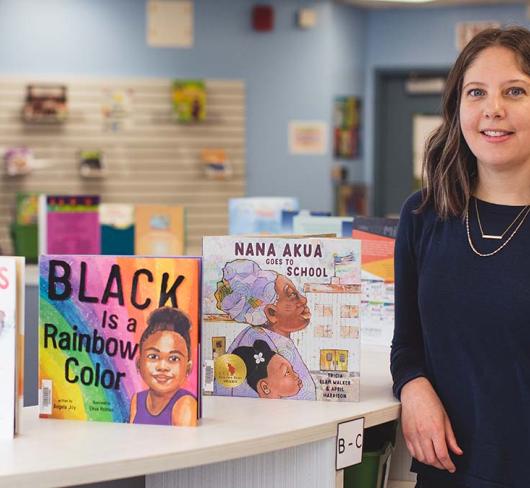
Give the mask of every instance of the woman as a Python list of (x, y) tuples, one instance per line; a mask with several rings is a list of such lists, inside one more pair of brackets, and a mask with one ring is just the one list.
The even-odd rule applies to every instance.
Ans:
[(392, 345), (391, 362), (395, 395), (402, 401), (402, 427), (407, 446), (414, 459), (412, 470), (418, 473), (418, 488), (458, 488), (530, 487), (530, 281), (530, 32), (524, 28), (488, 29), (476, 36), (462, 51), (449, 75), (443, 99), (443, 124), (429, 139), (424, 164), (424, 189), (407, 200), (403, 207), (396, 244), (396, 326)]

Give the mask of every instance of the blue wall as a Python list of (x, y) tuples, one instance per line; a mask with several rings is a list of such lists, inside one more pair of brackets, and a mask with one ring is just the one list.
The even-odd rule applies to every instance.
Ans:
[[(364, 12), (328, 1), (296, 0), (269, 0), (276, 8), (276, 27), (273, 33), (254, 33), (250, 26), (250, 7), (256, 2), (245, 0), (195, 0), (195, 43), (192, 49), (149, 48), (145, 41), (145, 0), (0, 0), (0, 74), (64, 74), (163, 77), (197, 77), (245, 80), (247, 89), (247, 144), (248, 194), (253, 196), (270, 195), (298, 196), (305, 208), (332, 210), (332, 188), (329, 175), (332, 162), (331, 149), (326, 156), (289, 156), (287, 146), (287, 124), (290, 119), (324, 120), (331, 124), (333, 96), (337, 94), (362, 94), (364, 79)], [(315, 7), (318, 12), (318, 27), (307, 31), (295, 28), (295, 9), (302, 7)]]
[[(366, 11), (324, 0), (268, 0), (276, 9), (276, 26), (274, 32), (263, 34), (252, 32), (249, 21), (251, 7), (258, 0), (195, 0), (195, 43), (192, 49), (172, 49), (150, 48), (145, 43), (145, 0), (0, 0), (0, 74), (65, 74), (164, 77), (198, 77), (245, 80), (247, 89), (247, 144), (248, 196), (286, 195), (299, 197), (304, 208), (332, 210), (332, 187), (329, 175), (332, 163), (331, 146), (326, 156), (290, 156), (287, 147), (287, 122), (292, 119), (325, 120), (332, 125), (332, 104), (335, 94), (352, 94), (364, 97), (364, 152), (362, 160), (347, 163), (352, 179), (373, 180), (374, 71), (380, 68), (448, 68), (456, 57), (455, 26), (458, 21), (497, 20), (504, 24), (518, 23), (529, 26), (525, 7), (518, 5), (474, 7), (399, 9)], [(312, 7), (318, 10), (318, 24), (315, 29), (304, 31), (295, 27), (295, 12), (300, 7)]]
[(370, 11), (367, 15), (367, 24), (365, 76), (365, 97), (366, 101), (365, 120), (365, 142), (364, 179), (369, 182), (373, 182), (374, 126), (374, 92), (375, 70), (383, 68), (449, 68), (456, 59), (458, 53), (455, 44), (455, 31), (457, 23), (463, 21), (496, 21), (504, 25), (520, 24), (529, 27), (525, 6), (515, 5), (499, 6), (446, 8), (397, 9)]

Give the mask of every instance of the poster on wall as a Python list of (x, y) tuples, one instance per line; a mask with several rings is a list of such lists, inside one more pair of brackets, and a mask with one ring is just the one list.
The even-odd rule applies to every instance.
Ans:
[(288, 125), (288, 139), (289, 153), (296, 155), (322, 155), (326, 153), (327, 149), (327, 142), (328, 124), (322, 121), (290, 121)]
[(424, 156), (425, 146), (428, 138), (441, 124), (443, 120), (442, 116), (438, 115), (433, 115), (415, 114), (413, 117), (413, 188), (417, 189), (421, 188), (422, 172), (422, 165)]
[(334, 157), (344, 159), (354, 159), (360, 157), (360, 115), (361, 105), (359, 97), (349, 96), (341, 96), (335, 98), (334, 105)]
[(193, 15), (193, 2), (190, 0), (149, 0), (147, 3), (147, 44), (151, 47), (164, 47), (191, 48), (193, 45), (194, 22)]

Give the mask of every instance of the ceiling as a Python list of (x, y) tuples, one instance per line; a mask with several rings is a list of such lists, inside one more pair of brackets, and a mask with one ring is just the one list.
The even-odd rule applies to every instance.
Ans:
[(423, 3), (409, 3), (397, 1), (379, 0), (340, 0), (344, 3), (347, 3), (355, 6), (367, 8), (426, 8), (438, 6), (463, 6), (494, 5), (519, 4), (528, 4), (530, 0), (435, 0)]

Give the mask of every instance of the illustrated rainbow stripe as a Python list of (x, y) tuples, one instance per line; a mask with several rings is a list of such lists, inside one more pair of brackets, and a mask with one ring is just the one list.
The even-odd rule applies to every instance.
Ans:
[[(42, 256), (40, 262), (39, 367), (39, 385), (44, 380), (51, 380), (52, 391), (51, 413), (44, 414), (41, 404), (41, 417), (98, 421), (129, 422), (130, 402), (133, 394), (147, 388), (137, 370), (136, 361), (140, 350), (136, 347), (146, 326), (147, 317), (152, 310), (158, 307), (158, 298), (164, 274), (171, 285), (179, 275), (185, 276), (177, 291), (178, 308), (187, 314), (191, 322), (190, 338), (193, 368), (183, 388), (198, 397), (198, 355), (200, 308), (201, 268), (200, 258), (164, 258), (142, 257), (86, 256)], [(70, 269), (71, 296), (65, 300), (53, 299), (49, 293), (49, 273), (51, 260), (67, 263)], [(76, 350), (72, 345), (74, 334), (96, 335), (112, 345), (107, 351), (100, 354), (94, 351)], [(152, 283), (143, 278), (136, 292), (136, 303), (144, 303), (147, 299), (151, 300), (150, 306), (142, 310), (134, 306), (131, 300), (133, 277), (136, 271), (141, 269), (148, 270), (153, 276)], [(118, 372), (124, 373), (119, 382), (119, 388), (96, 385), (96, 380), (85, 384), (80, 380), (82, 368), (87, 368), (85, 379), (107, 370), (106, 377), (108, 384), (112, 377), (116, 380)], [(118, 286), (115, 280), (111, 283), (111, 295), (106, 304), (101, 303), (112, 267), (119, 266), (124, 304), (120, 304), (117, 296)], [(57, 330), (54, 342), (48, 337), (45, 345), (45, 330)], [(67, 381), (66, 372), (68, 364), (73, 365), (69, 378), (78, 377), (76, 382)], [(109, 328), (109, 318), (112, 314), (116, 316), (117, 328)], [(84, 287), (84, 297), (94, 297), (98, 302), (94, 303), (80, 297), (79, 290)], [(85, 280), (81, 279), (81, 263), (86, 263)], [(56, 285), (59, 294), (64, 292), (64, 285)]]

